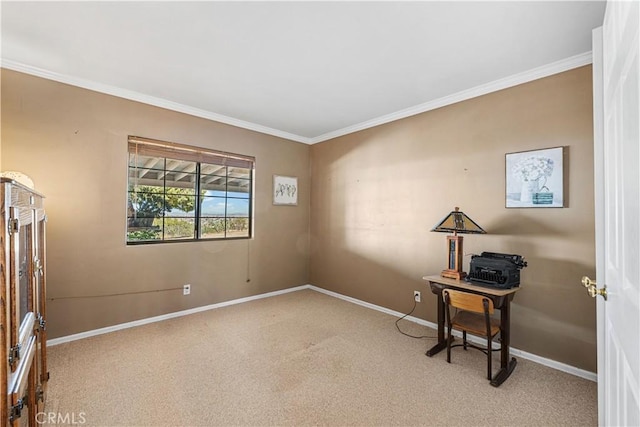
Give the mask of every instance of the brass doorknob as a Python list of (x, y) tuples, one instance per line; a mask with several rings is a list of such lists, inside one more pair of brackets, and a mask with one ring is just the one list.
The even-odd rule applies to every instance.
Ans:
[(602, 297), (606, 300), (607, 300), (607, 296), (606, 287), (598, 289), (594, 286), (588, 288), (588, 292), (591, 297), (594, 298), (598, 295), (604, 296)]
[(584, 286), (588, 288), (592, 286), (597, 286), (596, 282), (591, 280), (589, 277), (585, 276), (583, 276), (581, 281), (583, 285)]
[(587, 276), (583, 276), (581, 283), (586, 287), (589, 294), (592, 298), (594, 298), (599, 295), (603, 297), (607, 301), (607, 296), (606, 285), (602, 288), (598, 289), (596, 282), (592, 280)]

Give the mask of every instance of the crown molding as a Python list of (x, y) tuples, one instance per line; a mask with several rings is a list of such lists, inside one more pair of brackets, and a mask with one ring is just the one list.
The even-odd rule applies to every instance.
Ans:
[(136, 92), (71, 76), (61, 74), (5, 59), (0, 60), (0, 67), (110, 95), (198, 117), (281, 138), (311, 145), (426, 112), (459, 102), (556, 74), (592, 63), (592, 52), (590, 51), (543, 66), (450, 95), (360, 123), (311, 138), (298, 135), (250, 122), (245, 121)]
[(304, 137), (276, 129), (196, 108), (164, 99), (151, 96), (125, 89), (88, 80), (58, 73), (6, 59), (1, 59), (0, 67), (78, 87), (150, 105), (210, 120), (257, 132), (308, 144), (309, 138)]
[(421, 104), (351, 126), (324, 134), (310, 139), (309, 144), (313, 144), (325, 141), (349, 134), (419, 114), (490, 93), (515, 86), (583, 66), (592, 63), (592, 51), (577, 55), (549, 64), (485, 84), (431, 101)]

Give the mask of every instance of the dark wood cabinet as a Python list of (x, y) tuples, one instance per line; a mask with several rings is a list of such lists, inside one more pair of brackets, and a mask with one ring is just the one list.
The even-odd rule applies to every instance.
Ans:
[(48, 378), (46, 348), (46, 222), (43, 196), (29, 188), (12, 180), (0, 178), (1, 227), (0, 240), (1, 269), (0, 274), (0, 359), (0, 384), (2, 395), (1, 421), (3, 426), (37, 425), (36, 413), (43, 411)]

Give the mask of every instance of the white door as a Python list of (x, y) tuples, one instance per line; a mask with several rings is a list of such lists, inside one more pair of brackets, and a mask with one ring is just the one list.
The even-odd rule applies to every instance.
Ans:
[(639, 66), (640, 48), (639, 41), (640, 5), (638, 1), (609, 1), (607, 5), (603, 27), (594, 31), (594, 108), (596, 207), (596, 251), (597, 287), (602, 290), (606, 285), (606, 298), (597, 295), (598, 335), (598, 396), (599, 424), (609, 426), (640, 426), (640, 195), (640, 70)]

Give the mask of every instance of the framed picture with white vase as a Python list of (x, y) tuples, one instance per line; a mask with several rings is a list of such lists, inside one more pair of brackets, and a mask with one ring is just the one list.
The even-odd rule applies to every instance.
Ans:
[(563, 157), (564, 147), (555, 147), (550, 148), (511, 153), (506, 153), (505, 170), (505, 202), (507, 208), (560, 208), (564, 207)]

